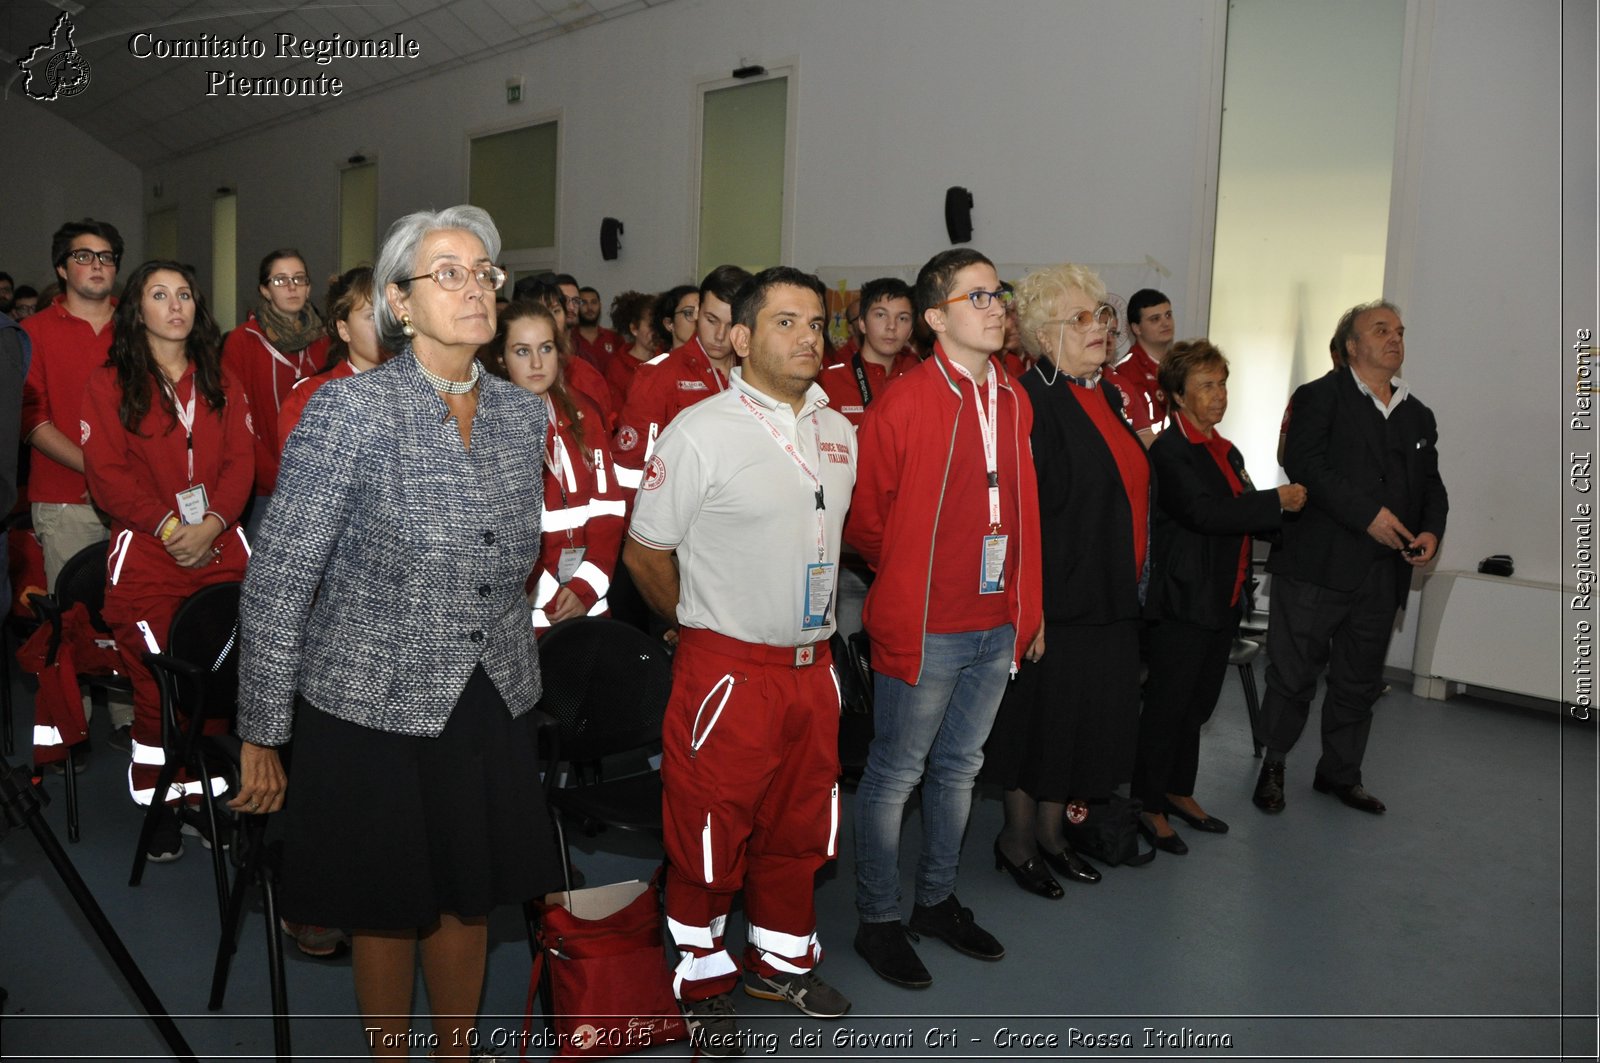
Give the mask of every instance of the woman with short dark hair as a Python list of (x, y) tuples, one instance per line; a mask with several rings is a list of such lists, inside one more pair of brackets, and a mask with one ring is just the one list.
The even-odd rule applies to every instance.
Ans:
[(1169, 404), (1168, 426), (1153, 442), (1148, 453), (1158, 482), (1152, 540), (1152, 575), (1145, 610), (1149, 623), (1149, 674), (1140, 724), (1132, 793), (1143, 805), (1142, 829), (1159, 849), (1182, 855), (1188, 848), (1166, 820), (1173, 813), (1199, 832), (1226, 833), (1227, 823), (1209, 814), (1194, 798), (1201, 728), (1215, 709), (1241, 613), (1250, 564), (1250, 534), (1277, 530), (1283, 512), (1298, 512), (1306, 502), (1306, 488), (1293, 484), (1258, 491), (1251, 482), (1239, 451), (1215, 430), (1227, 409), (1228, 362), (1219, 349), (1202, 339), (1176, 343), (1160, 364), (1159, 382)]

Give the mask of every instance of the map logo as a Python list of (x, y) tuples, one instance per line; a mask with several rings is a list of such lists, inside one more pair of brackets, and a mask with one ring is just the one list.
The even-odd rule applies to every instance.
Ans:
[(75, 29), (69, 13), (63, 12), (55, 22), (48, 40), (33, 47), (27, 58), (18, 61), (18, 66), (25, 75), (24, 90), (29, 98), (42, 101), (53, 101), (78, 95), (88, 87), (91, 75), (90, 63), (77, 49), (74, 40)]

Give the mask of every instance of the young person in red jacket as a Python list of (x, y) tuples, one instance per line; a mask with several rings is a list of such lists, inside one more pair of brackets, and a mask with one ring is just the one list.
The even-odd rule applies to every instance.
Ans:
[(325, 301), (327, 329), (330, 343), (326, 363), (321, 371), (296, 383), (279, 411), (279, 439), (286, 441), (297, 424), (310, 398), (326, 383), (375, 368), (394, 355), (379, 344), (374, 314), (372, 272), (370, 267), (362, 266), (348, 270), (330, 285)]
[(1023, 656), (1036, 660), (1043, 652), (1038, 496), (1029, 440), (1033, 406), (993, 357), (1003, 344), (1007, 298), (991, 261), (968, 247), (936, 254), (919, 272), (915, 306), (937, 338), (931, 358), (902, 376), (870, 409), (858, 435), (861, 458), (845, 536), (877, 573), (864, 609), (875, 674), (875, 733), (857, 796), (856, 862), (858, 929), (855, 946), (878, 975), (898, 985), (919, 989), (932, 983), (901, 923), (899, 842), (906, 800), (921, 782), (924, 837), (909, 925), (912, 932), (938, 937), (968, 956), (998, 961), (1006, 950), (954, 896), (961, 844), (984, 746), (1007, 682)]
[(710, 272), (701, 282), (695, 334), (689, 341), (639, 368), (621, 413), (613, 448), (625, 489), (637, 490), (658, 436), (679, 412), (725, 389), (736, 358), (729, 337), (732, 322), (731, 305), (741, 285), (750, 278), (750, 273), (735, 265), (721, 265)]
[[(179, 804), (205, 793), (205, 784), (180, 774), (170, 793), (155, 795), (156, 778), (163, 764), (159, 696), (143, 657), (164, 648), (173, 615), (181, 602), (204, 586), (241, 579), (250, 550), (236, 522), (250, 496), (253, 470), (252, 440), (240, 386), (222, 369), (219, 354), (220, 335), (188, 266), (155, 260), (141, 265), (129, 278), (114, 319), (110, 361), (91, 377), (84, 397), (82, 435), (86, 477), (97, 504), (113, 519), (105, 613), (134, 691), (130, 788), (134, 802)], [(168, 812), (150, 843), (148, 858), (158, 862), (174, 860), (183, 852), (177, 808)], [(212, 779), (211, 793), (221, 794), (224, 781)]]
[(223, 347), (223, 360), (242, 387), (250, 408), (250, 426), (255, 439), (255, 504), (250, 515), (250, 528), (259, 527), (276, 484), (283, 439), (279, 433), (280, 409), (297, 381), (318, 371), (324, 365), (329, 342), (322, 319), (309, 301), (311, 283), (303, 257), (295, 249), (286, 248), (272, 251), (261, 260), (258, 270), (258, 289), (261, 301), (244, 322), (229, 334)]
[(912, 335), (913, 307), (910, 288), (898, 278), (885, 277), (866, 282), (860, 291), (859, 346), (853, 336), (851, 343), (840, 349), (841, 361), (825, 367), (817, 381), (828, 395), (831, 408), (842, 414), (859, 429), (867, 407), (895, 379), (918, 364), (919, 360), (909, 344)]
[(563, 337), (549, 309), (535, 302), (517, 301), (500, 314), (496, 338), (480, 350), (479, 359), (492, 372), (545, 399), (548, 412), (541, 555), (529, 584), (536, 633), (572, 617), (607, 615), (607, 597), (624, 533), (624, 500), (611, 463), (606, 430), (600, 412), (584, 395), (567, 390), (563, 382)]
[(623, 335), (625, 329), (612, 330), (600, 325), (602, 306), (599, 290), (589, 286), (581, 286), (578, 295), (577, 323), (571, 334), (575, 354), (587, 361), (603, 375), (607, 375), (612, 361), (624, 354), (627, 344)]
[(636, 291), (625, 291), (614, 298), (610, 309), (613, 324), (626, 341), (616, 352), (604, 373), (613, 401), (613, 408), (620, 410), (624, 405), (638, 368), (654, 358), (662, 350), (655, 328), (655, 304), (658, 296)]

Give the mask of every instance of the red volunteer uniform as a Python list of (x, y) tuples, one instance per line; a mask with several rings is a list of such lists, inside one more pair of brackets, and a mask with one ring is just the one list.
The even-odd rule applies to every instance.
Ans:
[(624, 487), (631, 490), (639, 487), (645, 466), (661, 433), (681, 411), (728, 388), (727, 378), (712, 365), (697, 337), (692, 337), (688, 342), (638, 367), (621, 416), (613, 446), (613, 453)]
[[(162, 407), (158, 391), (137, 433), (126, 431), (118, 417), (121, 391), (114, 368), (106, 366), (91, 376), (83, 401), (84, 449), (88, 481), (98, 505), (113, 518), (104, 617), (111, 625), (124, 668), (134, 687), (130, 792), (137, 803), (149, 805), (163, 760), (159, 695), (143, 659), (145, 653), (164, 650), (172, 616), (183, 600), (204, 586), (242, 579), (250, 548), (235, 523), (249, 499), (253, 477), (253, 445), (239, 383), (224, 372), (224, 409), (213, 411), (196, 391), (192, 365), (178, 382), (176, 392), (180, 412), (193, 402), (192, 435)], [(206, 512), (221, 519), (226, 530), (215, 540), (216, 557), (197, 569), (179, 567), (158, 535), (169, 517), (180, 514), (179, 494), (203, 484)], [(168, 801), (201, 793), (203, 785), (180, 774)], [(213, 778), (212, 793), (222, 793), (226, 782)]]
[(249, 406), (250, 427), (255, 439), (255, 495), (271, 495), (275, 488), (284, 437), (280, 433), (280, 411), (296, 382), (319, 371), (325, 362), (330, 341), (324, 336), (300, 351), (281, 351), (273, 345), (252, 311), (243, 324), (229, 333), (224, 343), (223, 362), (239, 382)]
[(612, 401), (610, 388), (601, 372), (581, 358), (569, 357), (563, 361), (563, 377), (570, 393), (576, 393), (587, 397), (599, 411), (604, 429), (607, 433), (615, 431), (617, 411)]
[(355, 375), (358, 371), (347, 358), (328, 371), (316, 373), (295, 383), (279, 410), (279, 441), (286, 441), (298, 423), (310, 398), (327, 382)]
[(845, 416), (853, 426), (860, 427), (868, 404), (880, 396), (891, 382), (918, 364), (919, 360), (910, 348), (904, 348), (896, 356), (889, 367), (883, 367), (853, 352), (843, 362), (824, 368), (817, 381), (828, 395), (830, 407)]
[(1158, 379), (1159, 364), (1136, 342), (1122, 361), (1103, 370), (1104, 377), (1116, 386), (1124, 398), (1124, 415), (1136, 432), (1154, 428), (1158, 433), (1167, 418), (1167, 406), (1161, 394)]
[(604, 373), (612, 400), (612, 408), (620, 413), (625, 407), (628, 395), (639, 370), (646, 362), (635, 358), (626, 347), (612, 361)]
[[(1039, 501), (1029, 439), (1034, 411), (1027, 395), (991, 358), (989, 366), (997, 381), (996, 468), (1002, 508), (1001, 530), (1008, 536), (1002, 594), (979, 595), (982, 538), (988, 529), (984, 463), (972, 382), (961, 376), (936, 342), (934, 355), (898, 380), (861, 426), (859, 469), (847, 537), (876, 573), (862, 618), (872, 642), (874, 670), (912, 684), (919, 682), (926, 633), (977, 630), (1009, 621), (1014, 627), (1013, 672), (1042, 624)], [(994, 623), (971, 618), (994, 609)], [(936, 557), (948, 557), (948, 572), (937, 570)]]
[(573, 398), (585, 427), (584, 448), (580, 451), (569, 421), (549, 402), (545, 460), (544, 507), (541, 520), (542, 539), (540, 560), (529, 582), (535, 631), (541, 633), (551, 626), (545, 610), (563, 584), (578, 597), (590, 617), (608, 614), (607, 595), (619, 554), (624, 530), (625, 499), (612, 466), (607, 432), (600, 412), (584, 395), (574, 394)]
[(599, 326), (595, 340), (587, 340), (580, 330), (574, 330), (575, 347), (577, 355), (590, 363), (602, 375), (606, 374), (613, 359), (624, 354), (629, 345), (617, 332)]
[(680, 580), (679, 637), (670, 702), (662, 731), (668, 927), (682, 956), (673, 981), (679, 999), (698, 1002), (731, 990), (740, 968), (723, 944), (733, 894), (743, 889), (748, 925), (746, 963), (765, 976), (809, 971), (823, 954), (815, 930), (814, 873), (836, 853), (839, 825), (837, 740), (839, 693), (827, 650), (833, 624), (831, 591), (855, 468), (854, 430), (827, 406), (825, 393), (813, 384), (799, 413), (745, 384), (736, 370), (731, 388), (678, 417), (660, 438), (635, 504), (631, 536), (654, 550), (676, 550)]
[(846, 363), (859, 349), (859, 334), (852, 333), (849, 339), (832, 351), (826, 358), (825, 369)]
[[(20, 431), (24, 440), (43, 424), (50, 423), (72, 441), (81, 436), (80, 413), (85, 389), (92, 374), (107, 361), (113, 330), (109, 323), (97, 333), (88, 322), (69, 313), (65, 307), (65, 295), (57, 296), (50, 305), (25, 319), (21, 327), (29, 336), (34, 351), (24, 386)], [(84, 475), (34, 449), (30, 451), (30, 467), (27, 498), (30, 503), (83, 505), (87, 485)]]

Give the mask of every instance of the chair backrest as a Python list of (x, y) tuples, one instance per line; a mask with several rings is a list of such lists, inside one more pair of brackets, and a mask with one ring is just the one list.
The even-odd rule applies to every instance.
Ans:
[(166, 654), (193, 667), (203, 679), (198, 689), (185, 689), (189, 684), (180, 682), (178, 703), (185, 713), (192, 715), (200, 705), (207, 718), (231, 717), (236, 707), (238, 680), (238, 620), (241, 583), (227, 582), (203, 588), (184, 601), (175, 612), (167, 640)]
[(557, 624), (539, 641), (543, 693), (540, 707), (558, 723), (561, 758), (573, 761), (588, 761), (658, 742), (671, 689), (671, 664), (664, 645), (634, 627), (607, 617), (583, 617)]
[(104, 633), (110, 630), (102, 616), (107, 586), (107, 561), (109, 545), (106, 540), (84, 547), (65, 562), (58, 575), (54, 595), (63, 612), (78, 603), (84, 604), (94, 627)]

